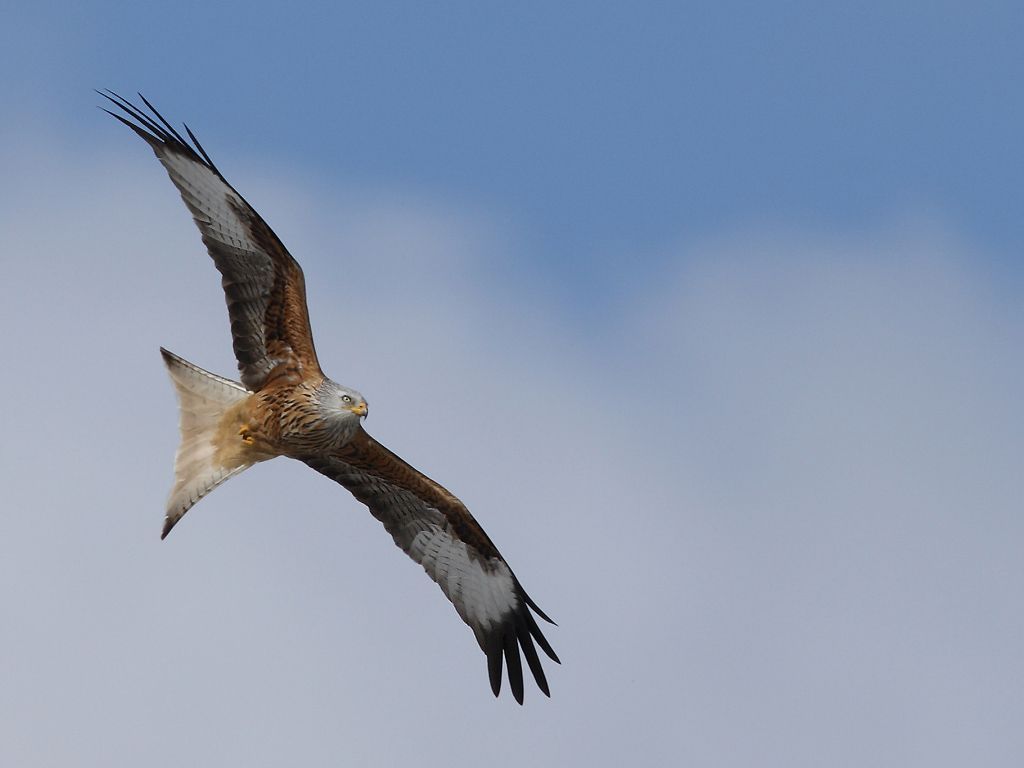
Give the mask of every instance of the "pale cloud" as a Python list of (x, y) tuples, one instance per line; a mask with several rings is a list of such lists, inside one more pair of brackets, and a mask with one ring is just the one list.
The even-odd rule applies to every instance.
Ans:
[(295, 463), (278, 461), (253, 469), (202, 501), (163, 544), (158, 537), (176, 437), (173, 397), (155, 350), (159, 343), (221, 374), (234, 370), (218, 280), (175, 193), (142, 147), (112, 159), (37, 158), (13, 163), (23, 206), (3, 197), (6, 355), (3, 399), (24, 404), (7, 418), (0, 574), (11, 590), (0, 635), (0, 757), (9, 764), (121, 765), (434, 764), (485, 759), (491, 764), (904, 765), (1008, 764), (1019, 750), (1022, 621), (1015, 603), (1024, 583), (1020, 557), (1022, 320), (967, 244), (919, 222), (856, 236), (756, 233), (677, 248), (676, 269), (626, 298), (599, 334), (580, 333), (522, 279), (508, 292), (485, 275), (515, 269), (515, 233), (486, 213), (382, 192), (338, 191), (295, 177), (234, 179), (304, 263), (319, 353), (330, 374), (368, 394), (371, 433), (456, 492), (472, 507), (535, 599), (561, 623), (548, 634), (565, 663), (550, 670), (552, 701), (529, 689), (524, 709), (490, 699), (483, 656), (440, 593), (347, 493)]

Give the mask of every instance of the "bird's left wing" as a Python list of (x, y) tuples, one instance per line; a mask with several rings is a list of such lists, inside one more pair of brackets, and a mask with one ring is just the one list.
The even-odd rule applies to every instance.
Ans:
[(559, 660), (537, 625), (530, 609), (546, 621), (551, 621), (530, 599), (488, 536), (459, 499), (385, 448), (360, 428), (355, 439), (332, 455), (303, 458), (308, 465), (346, 487), (383, 524), (398, 546), (422, 567), (439, 586), (474, 633), (487, 658), (491, 686), (496, 697), (501, 689), (503, 658), (513, 695), (521, 705), (523, 698), (522, 651), (541, 691), (550, 695), (534, 640), (554, 662)]

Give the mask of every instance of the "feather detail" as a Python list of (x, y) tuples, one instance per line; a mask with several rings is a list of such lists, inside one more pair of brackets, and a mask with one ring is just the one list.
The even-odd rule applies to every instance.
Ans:
[(311, 377), (322, 377), (311, 334), (302, 270), (266, 222), (224, 178), (190, 130), (185, 129), (194, 146), (184, 139), (142, 95), (151, 116), (113, 92), (99, 93), (124, 114), (104, 110), (130, 128), (151, 147), (179, 191), (202, 236), (208, 252), (220, 272), (231, 323), (234, 350), (243, 384), (252, 391), (259, 391), (279, 366), (298, 368)]
[(550, 623), (550, 619), (530, 600), (497, 548), (468, 510), (454, 495), (403, 461), (361, 430), (352, 441), (331, 455), (303, 458), (308, 465), (346, 487), (384, 526), (398, 546), (434, 580), (472, 631), (487, 658), (489, 679), (495, 696), (500, 692), (503, 665), (507, 670), (513, 697), (521, 704), (524, 698), (521, 651), (540, 690), (550, 697), (549, 688), (534, 642), (556, 663), (560, 661), (539, 628), (530, 610)]

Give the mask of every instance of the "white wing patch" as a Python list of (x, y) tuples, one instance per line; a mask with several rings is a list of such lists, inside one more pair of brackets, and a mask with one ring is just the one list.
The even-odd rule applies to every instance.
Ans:
[(471, 556), (466, 543), (453, 537), (441, 527), (433, 525), (417, 534), (408, 547), (408, 554), (423, 566), (428, 575), (440, 586), (465, 622), (471, 626), (478, 637), (516, 610), (519, 602), (511, 572), (503, 561), (495, 559), (484, 561), (478, 556)]
[(439, 586), (481, 642), (484, 634), (514, 611), (519, 603), (514, 578), (507, 565), (499, 558), (485, 559), (449, 531), (446, 517), (436, 508), (428, 506), (407, 490), (392, 486), (344, 464), (345, 473), (376, 489), (378, 494), (391, 500), (387, 514), (371, 505), (371, 512), (382, 521), (398, 546), (423, 567), (428, 576)]

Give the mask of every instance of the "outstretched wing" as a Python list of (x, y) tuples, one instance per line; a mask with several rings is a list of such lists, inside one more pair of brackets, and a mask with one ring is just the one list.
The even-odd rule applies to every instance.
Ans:
[(296, 371), (302, 377), (322, 376), (313, 345), (301, 268), (263, 219), (222, 176), (187, 126), (188, 142), (139, 94), (151, 115), (112, 92), (100, 93), (128, 116), (105, 110), (133, 130), (152, 147), (192, 214), (209, 253), (222, 276), (231, 325), (233, 346), (243, 384), (252, 391), (259, 390), (278, 366)]
[(546, 621), (552, 622), (530, 599), (486, 533), (459, 499), (379, 444), (361, 429), (350, 443), (332, 455), (304, 458), (306, 464), (346, 487), (385, 526), (397, 545), (422, 567), (439, 586), (474, 633), (487, 658), (491, 687), (497, 697), (501, 687), (503, 658), (507, 666), (509, 682), (516, 701), (523, 703), (522, 651), (542, 693), (551, 694), (533, 641), (555, 662), (560, 662), (536, 623), (530, 609)]

